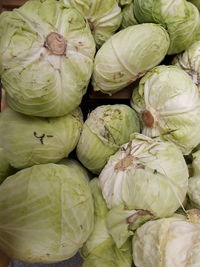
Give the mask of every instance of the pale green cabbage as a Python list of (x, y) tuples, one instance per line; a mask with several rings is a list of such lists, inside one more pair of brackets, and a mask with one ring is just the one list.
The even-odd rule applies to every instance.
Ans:
[(186, 50), (181, 54), (178, 55), (174, 58), (172, 63), (181, 68), (185, 71), (192, 77), (193, 81), (199, 88), (200, 90), (200, 41), (196, 41), (198, 42), (195, 42)]
[(65, 5), (69, 7), (72, 7), (76, 9), (86, 18), (88, 22), (96, 43), (99, 48), (106, 40), (110, 38), (113, 33), (119, 28), (122, 18), (121, 9), (118, 5), (117, 1), (115, 0), (63, 0)]
[(188, 48), (192, 43), (196, 40), (200, 25), (200, 17), (198, 9), (192, 4), (184, 0), (134, 0), (134, 14), (138, 22), (143, 23), (149, 23), (149, 22), (161, 24), (168, 31), (170, 38), (170, 46), (167, 54), (176, 54), (181, 52)]
[(182, 217), (172, 217), (153, 221), (147, 222), (137, 230), (133, 238), (133, 258), (134, 262), (137, 267), (156, 267), (160, 266), (165, 267), (170, 267), (174, 266), (179, 267), (195, 267), (199, 266), (200, 260), (200, 225), (186, 220)]
[(5, 154), (4, 149), (0, 147), (0, 183), (2, 182), (10, 175), (14, 172), (14, 170), (9, 163), (5, 156)]
[(108, 209), (102, 195), (100, 187), (98, 178), (94, 178), (90, 183), (92, 193), (94, 202), (94, 217), (95, 215), (94, 224), (94, 230), (81, 250), (81, 254), (84, 259), (83, 267), (131, 267), (132, 260), (131, 249), (131, 243), (129, 239), (126, 244), (120, 249), (117, 248), (111, 236), (109, 235), (106, 224), (106, 218), (108, 213)]
[(116, 104), (114, 105), (103, 105), (98, 107), (90, 113), (88, 117), (83, 126), (83, 130), (77, 146), (77, 155), (82, 164), (88, 169), (94, 173), (100, 173), (100, 172), (108, 160), (110, 156), (116, 152), (121, 145), (129, 141), (130, 135), (134, 132), (139, 132), (140, 130), (139, 120), (137, 116), (135, 111), (131, 110), (129, 106), (121, 104)]
[(192, 170), (193, 168), (193, 176), (189, 179), (188, 186), (188, 193), (189, 201), (188, 206), (193, 207), (191, 208), (196, 208), (200, 209), (200, 150), (199, 150), (191, 155), (193, 155)]
[(42, 118), (29, 116), (18, 113), (7, 107), (1, 114), (0, 121), (1, 145), (4, 150), (5, 157), (12, 166), (19, 169), (29, 167), (35, 165), (35, 164), (54, 163), (67, 156), (76, 146), (80, 137), (83, 124), (82, 112), (79, 108), (69, 114), (58, 118)]
[(159, 64), (165, 56), (169, 47), (169, 37), (164, 28), (159, 25), (149, 23), (145, 24), (131, 26), (113, 35), (99, 50), (96, 55), (94, 63), (94, 70), (92, 83), (95, 91), (99, 90), (105, 93), (112, 94), (122, 89), (146, 73), (150, 69)]
[(200, 135), (196, 133), (200, 132), (200, 103), (199, 92), (197, 87), (187, 73), (178, 67), (174, 66), (166, 66), (162, 65), (154, 68), (145, 75), (141, 80), (139, 84), (139, 87), (134, 89), (131, 102), (132, 107), (139, 113), (143, 124), (143, 134), (151, 137), (155, 137), (159, 136), (164, 139), (174, 143), (181, 149), (184, 154), (189, 154), (200, 142)]
[(121, 147), (118, 152), (111, 156), (108, 162), (103, 169), (99, 176), (101, 189), (104, 197), (107, 203), (108, 208), (114, 208), (120, 205), (123, 205), (124, 209), (133, 210), (144, 210), (149, 212), (156, 217), (164, 217), (172, 215), (181, 205), (185, 198), (188, 185), (188, 168), (181, 152), (173, 143), (156, 140), (140, 134), (133, 134), (133, 140)]
[(0, 189), (0, 250), (4, 251), (9, 257), (32, 263), (38, 262), (45, 263), (51, 263), (64, 260), (73, 256), (88, 238), (93, 229), (94, 218), (93, 209), (93, 202), (88, 180), (87, 172), (75, 161), (68, 160), (64, 165), (52, 164), (54, 163), (38, 165), (19, 171), (14, 175), (9, 177), (1, 184)]
[(95, 43), (88, 25), (78, 11), (72, 8), (66, 8), (63, 3), (55, 0), (47, 0), (39, 1), (31, 0), (26, 2), (23, 6), (10, 12), (3, 12), (0, 16), (0, 72), (2, 84), (6, 92), (8, 105), (13, 109), (19, 112), (29, 115), (45, 117), (53, 117), (65, 115), (78, 107), (87, 88), (93, 68), (93, 59), (95, 51)]
[(122, 11), (122, 19), (121, 28), (123, 29), (129, 27), (127, 26), (137, 25), (138, 23), (134, 15), (134, 2), (133, 2), (129, 4), (124, 7)]

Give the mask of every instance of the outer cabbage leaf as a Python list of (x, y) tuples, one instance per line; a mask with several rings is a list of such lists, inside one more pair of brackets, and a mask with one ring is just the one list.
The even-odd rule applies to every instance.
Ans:
[(0, 183), (2, 182), (10, 175), (14, 172), (14, 170), (9, 163), (5, 156), (5, 152), (4, 152), (3, 148), (0, 147)]
[(198, 266), (200, 261), (200, 229), (199, 225), (186, 221), (180, 217), (172, 217), (149, 222), (146, 223), (137, 230), (133, 238), (133, 259), (136, 266), (141, 267), (149, 267), (162, 266), (169, 267), (173, 266), (180, 267), (191, 267)]
[(189, 179), (188, 186), (188, 195), (189, 199), (187, 207), (197, 208), (200, 209), (200, 152), (198, 149), (198, 151), (192, 154), (193, 158), (192, 164), (193, 176)]
[(156, 217), (164, 217), (172, 215), (184, 201), (186, 195), (188, 184), (188, 169), (181, 151), (172, 143), (152, 139), (143, 135), (137, 134), (133, 134), (133, 140), (122, 146), (118, 152), (111, 156), (108, 162), (103, 169), (99, 176), (102, 192), (107, 204), (108, 208), (113, 208), (123, 204), (124, 209), (133, 210), (144, 210), (149, 212)]
[(149, 22), (158, 23), (165, 27), (169, 34), (170, 38), (170, 46), (167, 54), (176, 54), (181, 52), (188, 48), (192, 43), (196, 40), (200, 25), (200, 17), (198, 9), (190, 3), (184, 0), (134, 0), (134, 13), (136, 18), (138, 22), (142, 23)]
[(105, 93), (112, 94), (120, 90), (130, 84), (137, 79), (145, 74), (147, 71), (161, 62), (165, 56), (169, 47), (169, 37), (164, 28), (159, 25), (146, 23), (148, 24), (144, 24), (131, 26), (113, 35), (99, 50), (96, 55), (94, 63), (94, 70), (92, 83), (95, 91), (99, 90)]
[(137, 25), (138, 23), (134, 15), (134, 2), (131, 2), (131, 3), (125, 6), (122, 11), (122, 17), (123, 15), (122, 20), (121, 27), (122, 29), (128, 27), (128, 26)]
[(97, 177), (90, 182), (90, 184), (94, 202), (94, 213), (95, 217), (94, 224), (94, 229), (92, 233), (87, 241), (81, 250), (81, 253), (84, 259), (83, 267), (127, 267), (131, 267), (132, 258), (131, 253), (131, 243), (129, 239), (122, 248), (123, 249), (118, 249), (115, 244), (111, 236), (109, 235), (106, 224), (106, 219), (108, 211), (105, 201), (103, 198), (99, 185), (99, 181)]
[(51, 263), (64, 260), (73, 256), (88, 238), (93, 229), (94, 218), (93, 209), (93, 202), (86, 171), (76, 162), (68, 160), (68, 164), (62, 165), (52, 164), (54, 163), (38, 165), (19, 171), (14, 175), (9, 177), (0, 185), (0, 249), (13, 258), (32, 263), (36, 262)]
[(72, 7), (76, 9), (86, 18), (89, 23), (90, 27), (91, 30), (95, 40), (98, 47), (102, 45), (106, 40), (110, 38), (113, 33), (119, 28), (122, 18), (121, 9), (118, 5), (117, 1), (115, 0), (63, 0), (65, 5), (69, 7)]
[(88, 169), (94, 173), (99, 173), (102, 169), (108, 160), (110, 156), (116, 152), (121, 145), (129, 141), (130, 135), (135, 132), (139, 132), (140, 130), (139, 120), (135, 112), (131, 110), (129, 106), (121, 104), (114, 105), (103, 105), (98, 107), (89, 114), (88, 118), (85, 122), (83, 128), (77, 147), (77, 155), (82, 164)]
[(200, 129), (200, 101), (198, 89), (189, 76), (181, 69), (175, 66), (163, 66), (165, 65), (156, 67), (147, 73), (141, 80), (138, 88), (136, 88), (133, 92), (131, 103), (132, 107), (139, 113), (144, 127), (142, 131), (143, 134), (151, 137), (155, 137), (159, 136), (164, 139), (174, 143), (181, 149), (184, 154), (189, 154), (200, 142), (200, 135), (196, 134)]
[(5, 155), (8, 161), (13, 167), (21, 169), (35, 165), (35, 164), (54, 163), (65, 157), (74, 149), (78, 142), (81, 133), (83, 122), (81, 109), (77, 109), (67, 115), (56, 118), (43, 118), (27, 116), (16, 112), (7, 107), (1, 114), (0, 124), (1, 140)]
[(200, 88), (200, 41), (196, 41), (198, 42), (194, 42), (187, 50), (186, 49), (183, 53), (178, 55), (174, 58), (172, 63), (186, 71), (192, 78), (194, 83)]
[(95, 51), (95, 44), (88, 25), (78, 11), (74, 9), (65, 7), (62, 3), (55, 0), (50, 0), (38, 1), (32, 0), (26, 2), (23, 6), (10, 12), (3, 12), (0, 16), (0, 73), (3, 86), (7, 94), (7, 103), (13, 109), (19, 112), (29, 115), (45, 117), (53, 117), (65, 115), (75, 109), (81, 103), (82, 97), (85, 93), (92, 73), (93, 65), (93, 59)]

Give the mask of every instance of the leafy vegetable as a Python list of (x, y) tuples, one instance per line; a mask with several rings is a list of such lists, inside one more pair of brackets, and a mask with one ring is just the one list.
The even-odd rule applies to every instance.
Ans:
[(64, 4), (69, 7), (72, 7), (78, 10), (87, 20), (89, 24), (90, 28), (95, 40), (98, 47), (102, 45), (106, 40), (110, 38), (113, 33), (119, 28), (122, 18), (121, 9), (118, 5), (117, 1), (115, 0), (64, 0)]
[(172, 215), (182, 203), (186, 195), (188, 183), (188, 170), (184, 159), (179, 149), (172, 143), (152, 139), (140, 134), (133, 134), (133, 140), (122, 146), (118, 152), (111, 156), (108, 162), (100, 174), (99, 179), (102, 192), (107, 204), (108, 208), (113, 208), (123, 204), (125, 209), (132, 210), (147, 210), (156, 217), (164, 217)]
[(131, 26), (115, 34), (100, 48), (95, 57), (93, 77), (92, 83), (95, 91), (101, 91), (108, 94), (112, 94), (120, 90), (130, 84), (137, 79), (145, 74), (147, 71), (161, 62), (165, 56), (169, 47), (169, 37), (164, 28), (159, 25), (146, 23), (146, 24), (137, 25)]
[(0, 185), (0, 249), (13, 258), (31, 263), (39, 262), (44, 263), (51, 263), (61, 261), (73, 256), (88, 238), (93, 229), (93, 202), (91, 193), (88, 182), (88, 177), (86, 171), (75, 161), (68, 160), (68, 163), (64, 165), (52, 164), (54, 163), (38, 165), (19, 171), (14, 175), (9, 177)]
[(105, 201), (104, 200), (99, 186), (99, 182), (98, 178), (94, 178), (90, 183), (92, 193), (94, 201), (94, 207), (95, 209), (94, 214), (95, 216), (94, 229), (92, 233), (87, 241), (81, 250), (81, 253), (84, 259), (83, 267), (126, 267), (131, 267), (132, 258), (131, 251), (131, 244), (130, 240), (124, 245), (122, 249), (118, 249), (115, 244), (112, 238), (108, 233), (106, 223), (106, 219), (108, 212)]
[(117, 104), (115, 105), (103, 105), (98, 107), (90, 113), (87, 119), (84, 124), (82, 133), (78, 143), (77, 150), (77, 155), (82, 164), (88, 169), (94, 173), (99, 173), (102, 169), (108, 160), (110, 156), (116, 152), (121, 145), (129, 141), (130, 134), (134, 132), (139, 132), (140, 128), (139, 121), (135, 111), (131, 110), (129, 106), (121, 104)]
[[(133, 241), (133, 258), (134, 262), (137, 267), (149, 267), (162, 266), (169, 267), (173, 266), (180, 267), (189, 267), (198, 266), (200, 259), (200, 228), (199, 224), (184, 220), (182, 217), (173, 217), (147, 222), (137, 230), (134, 236)], [(198, 219), (199, 221), (199, 213), (198, 215)]]
[(3, 12), (0, 16), (0, 72), (2, 84), (6, 92), (8, 105), (14, 110), (28, 115), (44, 117), (55, 117), (64, 115), (72, 111), (78, 107), (87, 88), (93, 67), (93, 59), (95, 51), (95, 44), (88, 25), (78, 11), (74, 9), (65, 7), (64, 3), (53, 0), (45, 0), (39, 1), (31, 0), (26, 2), (23, 6), (10, 12)]
[(174, 143), (181, 149), (184, 154), (189, 154), (200, 142), (200, 135), (196, 134), (200, 131), (200, 101), (198, 88), (192, 81), (190, 77), (181, 69), (175, 66), (166, 66), (162, 65), (154, 68), (145, 75), (141, 80), (138, 87), (133, 92), (131, 103), (132, 106), (140, 115), (141, 120), (143, 124), (142, 134), (152, 137), (157, 137), (159, 136), (163, 139)]
[(75, 109), (71, 114), (56, 118), (43, 118), (27, 116), (16, 112), (7, 107), (1, 114), (0, 123), (1, 140), (5, 155), (9, 163), (16, 168), (24, 168), (32, 166), (36, 164), (55, 163), (61, 159), (68, 156), (68, 155), (75, 147), (79, 139), (83, 124), (82, 113), (80, 109)]
[(5, 152), (4, 152), (3, 148), (0, 147), (0, 183), (4, 181), (6, 177), (7, 177), (13, 173), (14, 171), (14, 170), (10, 165), (8, 161), (5, 156)]
[(178, 66), (188, 73), (192, 78), (194, 83), (200, 88), (200, 41), (196, 41), (198, 42), (193, 43), (190, 47), (181, 54), (177, 55), (173, 60), (173, 64), (177, 65)]
[(169, 34), (170, 38), (170, 46), (167, 54), (176, 54), (181, 52), (188, 48), (192, 43), (196, 40), (200, 25), (200, 17), (198, 9), (192, 4), (184, 0), (134, 0), (134, 13), (136, 18), (139, 23), (147, 23), (151, 22), (160, 24), (165, 27)]

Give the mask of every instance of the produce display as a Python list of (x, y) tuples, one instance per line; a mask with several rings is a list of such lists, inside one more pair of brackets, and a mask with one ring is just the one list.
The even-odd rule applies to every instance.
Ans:
[(198, 267), (200, 263), (200, 76), (200, 2), (196, 0), (27, 0), (21, 7), (4, 9), (0, 16), (0, 170), (0, 266), (2, 253), (13, 259), (28, 263), (57, 263), (71, 258), (79, 251), (85, 267)]

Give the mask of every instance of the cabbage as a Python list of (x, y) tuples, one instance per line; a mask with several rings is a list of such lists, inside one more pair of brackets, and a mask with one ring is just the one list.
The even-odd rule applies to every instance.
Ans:
[(146, 210), (156, 217), (164, 217), (172, 215), (184, 201), (186, 195), (188, 183), (188, 168), (181, 152), (173, 143), (155, 140), (140, 134), (135, 134), (132, 136), (133, 140), (121, 147), (118, 152), (111, 156), (108, 162), (103, 169), (99, 176), (102, 192), (107, 204), (108, 208), (114, 208), (120, 205), (123, 205), (124, 209), (133, 210)]
[(169, 37), (164, 28), (159, 25), (153, 24), (143, 24), (131, 26), (113, 35), (99, 50), (96, 55), (94, 63), (94, 70), (92, 83), (95, 91), (100, 90), (105, 93), (112, 94), (120, 90), (130, 84), (137, 79), (145, 74), (145, 72), (160, 63), (165, 56), (169, 47)]
[(6, 177), (10, 175), (14, 172), (14, 170), (10, 165), (7, 159), (6, 160), (4, 149), (0, 147), (0, 183), (3, 182)]
[(96, 43), (98, 47), (102, 45), (106, 40), (110, 38), (113, 33), (119, 28), (121, 21), (122, 18), (121, 9), (118, 5), (117, 1), (115, 0), (63, 0), (65, 5), (69, 7), (72, 7), (78, 10), (87, 20), (90, 26), (91, 31), (94, 37)]
[(200, 17), (198, 9), (192, 4), (184, 0), (134, 0), (134, 14), (136, 18), (139, 23), (150, 22), (161, 24), (168, 31), (170, 38), (170, 46), (167, 54), (174, 54), (182, 52), (186, 49), (196, 40), (200, 25)]
[[(187, 221), (181, 217), (172, 217), (148, 222), (138, 229), (135, 234), (133, 240), (133, 258), (134, 262), (137, 267), (154, 267), (161, 266), (170, 267), (174, 266), (179, 267), (192, 267), (199, 266), (200, 258), (200, 228), (199, 224), (194, 223), (189, 220)], [(199, 213), (197, 216), (199, 222)]]
[(81, 253), (84, 259), (83, 267), (131, 267), (132, 260), (131, 249), (131, 242), (129, 241), (124, 245), (122, 249), (118, 249), (115, 244), (112, 238), (109, 234), (107, 230), (106, 223), (106, 218), (108, 211), (99, 186), (99, 181), (97, 177), (90, 182), (90, 185), (94, 202), (94, 214), (95, 218), (94, 223), (94, 229), (88, 240), (86, 242), (81, 250)]
[(129, 141), (130, 134), (134, 132), (139, 132), (140, 128), (139, 121), (135, 111), (131, 110), (129, 106), (121, 104), (114, 105), (103, 105), (98, 107), (89, 114), (88, 118), (85, 122), (83, 126), (83, 130), (77, 146), (77, 155), (82, 164), (88, 169), (94, 173), (99, 173), (106, 163), (111, 155), (115, 153), (121, 145)]
[(193, 163), (192, 161), (193, 176), (189, 179), (188, 186), (188, 191), (189, 203), (190, 207), (196, 208), (200, 209), (200, 150), (196, 151), (198, 152), (193, 153)]
[(178, 66), (184, 70), (192, 77), (193, 81), (199, 88), (200, 90), (200, 41), (196, 41), (198, 42), (193, 43), (188, 49), (181, 54), (177, 55), (173, 60), (173, 64), (177, 65)]
[(75, 161), (68, 160), (68, 164), (63, 165), (53, 164), (53, 163), (38, 165), (19, 171), (14, 175), (9, 177), (1, 184), (0, 189), (0, 250), (4, 251), (9, 257), (24, 261), (31, 263), (37, 262), (48, 263), (58, 262), (73, 256), (88, 238), (93, 229), (93, 202), (86, 171)]
[(0, 72), (2, 84), (6, 92), (8, 105), (14, 110), (28, 115), (46, 117), (53, 117), (65, 115), (78, 107), (87, 88), (93, 68), (93, 61), (95, 50), (95, 44), (88, 25), (80, 14), (74, 9), (65, 7), (62, 3), (55, 0), (44, 0), (40, 1), (30, 0), (21, 7), (10, 12), (3, 12), (0, 16)]
[(133, 92), (131, 103), (132, 107), (139, 113), (143, 124), (143, 134), (152, 137), (159, 136), (165, 140), (173, 142), (181, 149), (184, 154), (189, 154), (200, 142), (200, 135), (198, 133), (200, 129), (200, 101), (198, 89), (186, 72), (175, 66), (163, 66), (165, 65), (156, 67), (146, 74), (141, 80), (138, 88), (136, 88)]
[(1, 138), (2, 146), (4, 150), (5, 156), (8, 161), (13, 167), (21, 169), (37, 164), (48, 163), (54, 163), (67, 156), (75, 147), (79, 139), (83, 124), (82, 117), (82, 113), (80, 109), (75, 109), (71, 114), (56, 118), (43, 118), (27, 116), (16, 112), (7, 107), (1, 114), (0, 125)]
[(138, 23), (134, 15), (134, 2), (130, 3), (130, 4), (125, 6), (122, 11), (122, 17), (123, 15), (121, 26), (122, 29), (132, 25), (134, 25), (138, 24)]

